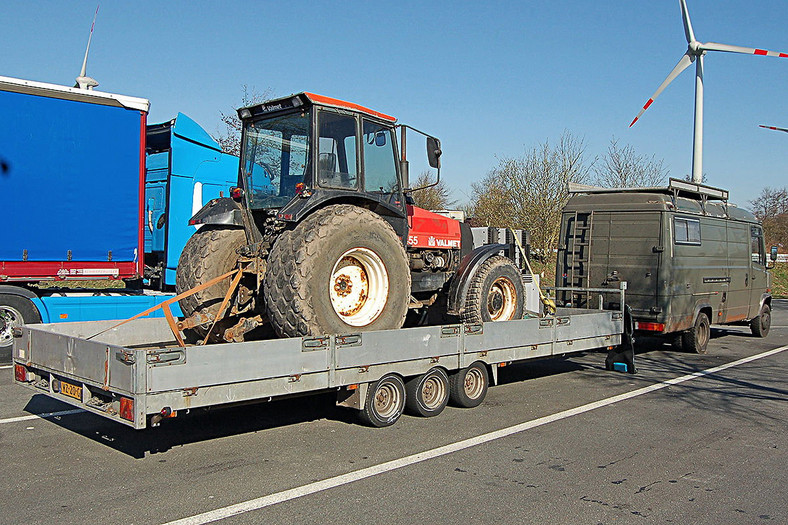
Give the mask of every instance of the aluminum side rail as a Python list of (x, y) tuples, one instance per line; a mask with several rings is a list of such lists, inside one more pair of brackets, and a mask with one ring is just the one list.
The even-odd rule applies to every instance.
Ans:
[(325, 391), (363, 387), (392, 372), (405, 377), (420, 375), (439, 365), (450, 373), (480, 360), (490, 366), (493, 385), (497, 380), (497, 367), (512, 362), (620, 345), (624, 319), (621, 311), (568, 309), (559, 308), (555, 316), (493, 323), (445, 325), (338, 335), (179, 347), (174, 345), (165, 319), (138, 319), (91, 340), (86, 339), (113, 323), (103, 321), (24, 326), (16, 332), (13, 355), (15, 382), (32, 390), (138, 429), (146, 428), (150, 417), (191, 409)]

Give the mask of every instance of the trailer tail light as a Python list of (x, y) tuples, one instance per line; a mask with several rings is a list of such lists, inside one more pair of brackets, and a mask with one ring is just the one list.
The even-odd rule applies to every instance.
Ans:
[(129, 421), (134, 421), (134, 403), (133, 399), (122, 397), (120, 399), (120, 417)]
[(651, 331), (660, 332), (664, 332), (665, 328), (665, 324), (663, 323), (638, 322), (636, 321), (635, 326), (635, 330)]
[(28, 382), (28, 372), (27, 368), (23, 365), (19, 364), (15, 364), (14, 368), (15, 378), (16, 382)]

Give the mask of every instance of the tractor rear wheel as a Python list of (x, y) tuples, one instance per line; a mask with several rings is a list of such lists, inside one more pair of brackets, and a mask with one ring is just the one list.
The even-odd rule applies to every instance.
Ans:
[[(233, 270), (237, 265), (237, 249), (246, 243), (244, 230), (212, 227), (203, 227), (190, 237), (181, 254), (176, 272), (176, 292), (179, 294), (198, 286)], [(216, 315), (231, 283), (231, 278), (228, 277), (220, 282), (180, 300), (179, 304), (184, 315), (188, 318), (196, 313), (212, 316)], [(204, 337), (212, 325), (208, 325), (196, 326), (194, 330), (198, 336)], [(212, 341), (222, 341), (219, 336), (212, 335)]]
[(463, 323), (478, 323), (492, 321), (503, 321), (522, 318), (524, 309), (525, 297), (521, 274), (511, 259), (503, 256), (492, 256), (483, 263), (470, 277), (470, 284), (461, 318)]
[(294, 228), (279, 235), (268, 258), (268, 266), (263, 288), (267, 314), (275, 330), (281, 337), (291, 337), (401, 328), (407, 312), (410, 293), (410, 272), (404, 247), (391, 226), (380, 216), (368, 210), (350, 205), (331, 205), (312, 214)]

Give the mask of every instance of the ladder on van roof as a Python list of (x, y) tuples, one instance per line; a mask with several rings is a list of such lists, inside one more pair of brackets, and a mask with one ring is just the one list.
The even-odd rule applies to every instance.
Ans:
[[(591, 246), (594, 212), (576, 212), (567, 225), (568, 232), (566, 249), (567, 259), (568, 286), (572, 288), (590, 289), (589, 277)], [(579, 307), (580, 294), (572, 292), (571, 302)], [(588, 291), (585, 300), (587, 306), (590, 299)]]

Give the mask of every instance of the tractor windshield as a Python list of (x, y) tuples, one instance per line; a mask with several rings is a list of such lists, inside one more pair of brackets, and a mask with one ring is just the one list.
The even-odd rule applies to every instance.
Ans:
[(296, 184), (304, 182), (309, 156), (309, 141), (310, 117), (307, 111), (244, 123), (242, 148), (243, 172), (251, 209), (278, 208), (287, 204), (296, 195)]

